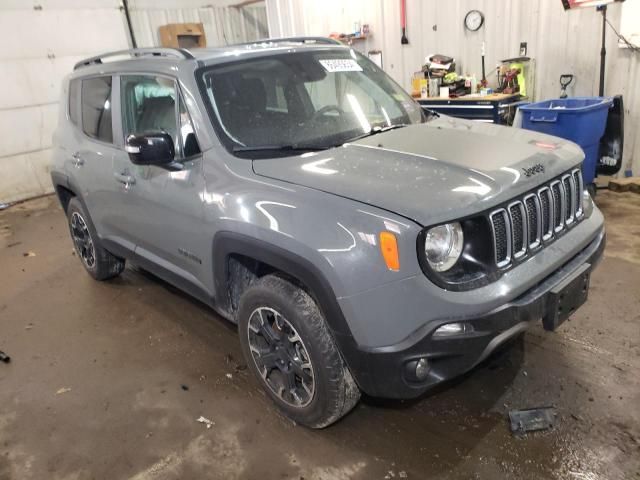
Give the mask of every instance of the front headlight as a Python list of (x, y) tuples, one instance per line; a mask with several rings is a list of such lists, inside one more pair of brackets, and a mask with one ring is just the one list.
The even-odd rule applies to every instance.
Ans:
[(593, 206), (594, 206), (592, 197), (587, 189), (586, 189), (584, 190), (583, 191), (583, 201), (582, 203), (583, 207), (583, 211), (586, 218), (590, 217), (593, 211)]
[(431, 228), (426, 234), (424, 247), (426, 258), (431, 268), (438, 272), (444, 272), (452, 268), (461, 255), (463, 247), (463, 232), (460, 223), (456, 222)]

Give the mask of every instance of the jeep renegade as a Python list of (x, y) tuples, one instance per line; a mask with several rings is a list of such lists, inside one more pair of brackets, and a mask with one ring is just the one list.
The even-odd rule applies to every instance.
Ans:
[(456, 119), (424, 110), (376, 65), (351, 48), (326, 39), (293, 38), (204, 50), (139, 49), (102, 55), (79, 62), (64, 83), (52, 170), (53, 184), (66, 213), (74, 246), (85, 269), (98, 281), (120, 275), (127, 260), (187, 292), (238, 326), (241, 346), (250, 370), (280, 409), (292, 420), (317, 429), (333, 423), (355, 406), (362, 391), (372, 396), (401, 399), (419, 396), (436, 385), (470, 370), (497, 348), (538, 321), (552, 331), (586, 301), (590, 273), (606, 244), (602, 216), (583, 186), (581, 170), (584, 153), (572, 142), (530, 131)]

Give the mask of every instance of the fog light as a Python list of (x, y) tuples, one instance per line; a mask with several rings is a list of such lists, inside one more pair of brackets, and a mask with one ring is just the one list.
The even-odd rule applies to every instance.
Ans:
[(443, 325), (436, 330), (433, 335), (435, 337), (446, 337), (460, 335), (472, 332), (473, 330), (472, 325), (467, 322), (456, 322)]
[(430, 370), (430, 366), (426, 358), (420, 358), (416, 364), (415, 373), (416, 379), (420, 381), (425, 380)]

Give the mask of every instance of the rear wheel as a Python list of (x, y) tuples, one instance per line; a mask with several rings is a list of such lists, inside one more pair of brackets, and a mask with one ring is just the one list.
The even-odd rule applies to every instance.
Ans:
[(99, 240), (89, 216), (84, 209), (81, 202), (76, 198), (72, 198), (69, 202), (67, 210), (67, 214), (70, 232), (74, 245), (75, 252), (80, 259), (84, 267), (91, 276), (97, 280), (105, 280), (119, 275), (125, 269), (125, 261), (113, 255), (107, 251), (100, 245)]
[(298, 423), (314, 428), (322, 428), (335, 422), (351, 410), (356, 404), (360, 396), (360, 392), (340, 355), (321, 313), (314, 301), (305, 291), (281, 277), (270, 275), (262, 278), (248, 288), (242, 297), (239, 309), (239, 329), (242, 348), (247, 362), (267, 393), (286, 416)]

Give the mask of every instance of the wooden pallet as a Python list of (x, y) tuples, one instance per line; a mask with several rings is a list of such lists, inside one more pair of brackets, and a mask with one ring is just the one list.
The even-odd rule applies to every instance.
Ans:
[(629, 191), (640, 194), (640, 177), (627, 177), (629, 178), (611, 179), (608, 185), (609, 190), (616, 192), (625, 192)]

